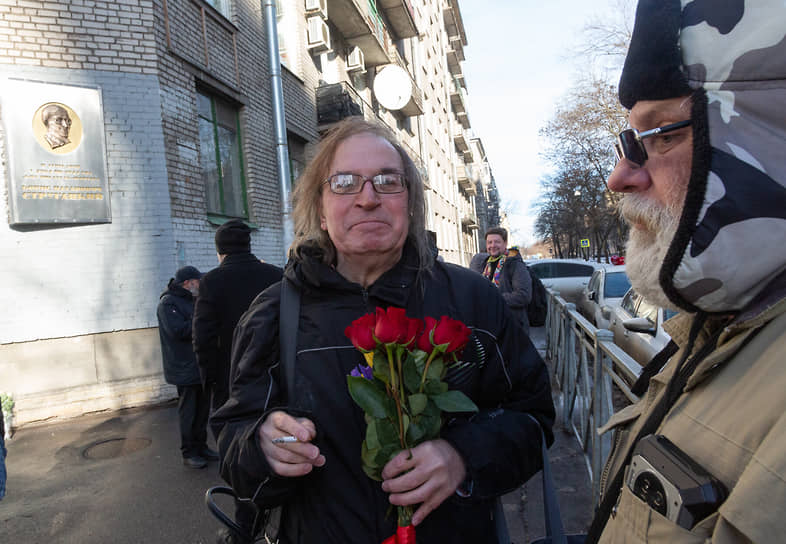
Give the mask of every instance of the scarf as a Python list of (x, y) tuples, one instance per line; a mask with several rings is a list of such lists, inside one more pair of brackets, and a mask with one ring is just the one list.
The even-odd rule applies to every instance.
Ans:
[[(483, 276), (491, 280), (495, 286), (499, 287), (499, 280), (502, 269), (508, 255), (507, 251), (497, 256), (488, 258), (483, 272)], [(491, 264), (497, 261), (497, 265), (492, 278), (492, 269)]]

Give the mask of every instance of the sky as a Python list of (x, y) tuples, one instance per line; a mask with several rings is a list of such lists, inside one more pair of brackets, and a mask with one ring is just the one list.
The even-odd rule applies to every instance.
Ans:
[(509, 206), (516, 212), (509, 215), (511, 227), (511, 243), (526, 245), (537, 242), (532, 230), (537, 212), (530, 209), (540, 193), (539, 181), (549, 170), (548, 164), (541, 156), (544, 146), (538, 132), (553, 115), (555, 106), (577, 79), (577, 60), (570, 58), (570, 47), (582, 38), (582, 30), (588, 21), (606, 13), (610, 5), (604, 0), (458, 0), (467, 38), (463, 71), (467, 83), (469, 120), (475, 136), (481, 138), (500, 193), (502, 208)]

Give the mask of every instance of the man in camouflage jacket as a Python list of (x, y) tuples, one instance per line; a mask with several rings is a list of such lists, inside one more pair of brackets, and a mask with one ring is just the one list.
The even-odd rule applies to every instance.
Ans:
[[(740, 543), (781, 541), (786, 533), (786, 372), (783, 357), (786, 341), (786, 193), (786, 11), (782, 0), (640, 0), (633, 34), (620, 83), (620, 101), (630, 112), (631, 129), (620, 135), (617, 142), (619, 161), (608, 181), (610, 189), (624, 193), (620, 211), (632, 226), (625, 265), (634, 287), (653, 302), (685, 310), (665, 325), (679, 349), (654, 378), (639, 402), (614, 415), (600, 432), (614, 431), (613, 449), (601, 478), (601, 504), (590, 531), (588, 542)], [(629, 477), (640, 473), (630, 467), (634, 452), (648, 434), (664, 437), (725, 488), (717, 504), (690, 520), (672, 520), (675, 504), (642, 500), (646, 493)]]

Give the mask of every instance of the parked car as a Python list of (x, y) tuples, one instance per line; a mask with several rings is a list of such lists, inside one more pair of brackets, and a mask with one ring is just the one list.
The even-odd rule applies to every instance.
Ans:
[(588, 283), (595, 269), (601, 265), (593, 262), (576, 259), (541, 259), (525, 261), (531, 272), (541, 280), (545, 287), (559, 292), (560, 296), (568, 302), (577, 303), (584, 288)]
[(656, 306), (646, 300), (631, 287), (624, 296), (620, 305), (612, 310), (609, 329), (613, 332), (615, 343), (642, 366), (646, 365), (671, 339), (662, 326), (664, 321), (676, 314), (676, 312)]
[(630, 284), (624, 266), (609, 266), (596, 269), (591, 277), (587, 286), (583, 289), (581, 298), (577, 304), (577, 309), (584, 317), (598, 328), (608, 329), (611, 311), (614, 307), (619, 306), (625, 294), (630, 288)]

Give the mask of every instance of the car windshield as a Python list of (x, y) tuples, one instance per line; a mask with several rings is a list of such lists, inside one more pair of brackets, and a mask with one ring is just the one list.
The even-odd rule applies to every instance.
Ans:
[(613, 272), (607, 274), (604, 287), (605, 295), (606, 298), (616, 298), (623, 297), (630, 287), (630, 283), (628, 278), (624, 272)]

